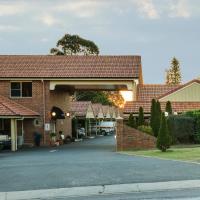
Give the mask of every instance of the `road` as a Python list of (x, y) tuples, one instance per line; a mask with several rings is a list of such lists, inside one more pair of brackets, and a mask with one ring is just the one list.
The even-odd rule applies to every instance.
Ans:
[(106, 136), (62, 146), (57, 148), (37, 148), (22, 150), (15, 153), (9, 152), (0, 153), (0, 192), (29, 190), (46, 189), (61, 188), (83, 186), (105, 185), (129, 183), (160, 182), (161, 181), (188, 180), (200, 179), (200, 165), (174, 161), (163, 160), (152, 158), (137, 157), (119, 154), (115, 152), (115, 140), (113, 136)]

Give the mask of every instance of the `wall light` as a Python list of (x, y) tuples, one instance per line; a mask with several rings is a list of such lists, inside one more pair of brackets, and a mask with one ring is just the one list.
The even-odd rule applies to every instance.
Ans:
[(68, 111), (66, 114), (67, 117), (70, 117), (70, 113)]
[(52, 112), (51, 114), (54, 118), (56, 116), (56, 112)]

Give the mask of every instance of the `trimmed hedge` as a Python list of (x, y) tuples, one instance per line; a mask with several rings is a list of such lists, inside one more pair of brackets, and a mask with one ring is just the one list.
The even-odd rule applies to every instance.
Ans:
[(194, 129), (195, 129), (194, 132), (194, 142), (196, 143), (200, 143), (200, 110), (196, 110), (198, 111), (189, 111), (185, 113), (186, 116), (191, 117), (195, 120)]
[(175, 143), (195, 143), (195, 120), (193, 117), (189, 116), (182, 115), (179, 115), (175, 116), (169, 116), (168, 119), (167, 123), (168, 123), (169, 132), (172, 138), (172, 142)]

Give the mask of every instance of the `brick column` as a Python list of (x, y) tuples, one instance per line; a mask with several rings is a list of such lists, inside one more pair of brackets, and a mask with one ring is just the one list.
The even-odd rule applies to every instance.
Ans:
[(117, 139), (116, 144), (116, 150), (118, 151), (122, 151), (123, 149), (123, 131), (124, 127), (123, 122), (123, 118), (117, 118), (116, 121), (116, 141)]

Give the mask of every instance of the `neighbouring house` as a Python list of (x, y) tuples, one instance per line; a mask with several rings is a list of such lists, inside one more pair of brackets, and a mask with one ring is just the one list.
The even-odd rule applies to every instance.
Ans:
[(138, 115), (139, 107), (143, 107), (145, 116), (149, 119), (151, 107), (151, 101), (153, 98), (160, 101), (162, 111), (165, 111), (166, 101), (170, 101), (172, 105), (173, 112), (177, 113), (177, 114), (191, 110), (195, 110), (200, 109), (200, 80), (196, 79), (182, 85), (173, 86), (165, 85), (150, 85), (146, 84), (142, 85), (138, 85), (137, 92), (137, 99), (136, 101), (126, 102), (124, 109), (124, 115), (126, 119), (128, 117), (130, 113), (132, 113), (136, 116)]
[[(21, 135), (25, 144), (26, 143), (33, 144), (33, 133), (36, 131), (42, 134), (42, 144), (49, 144), (49, 134), (52, 132), (57, 132), (62, 131), (66, 136), (72, 134), (71, 125), (72, 116), (71, 109), (71, 95), (77, 90), (108, 90), (112, 91), (119, 90), (128, 90), (136, 92), (137, 84), (143, 84), (141, 61), (141, 56), (66, 56), (34, 55), (2, 55), (0, 58), (0, 95), (8, 99), (8, 102), (18, 105), (31, 112), (29, 117), (20, 114), (20, 118), (23, 122), (23, 127)], [(9, 129), (9, 126), (14, 127), (14, 121), (8, 122), (5, 121), (4, 109), (0, 111), (1, 126), (3, 131), (12, 136), (13, 150), (16, 150), (17, 139), (17, 127)], [(5, 107), (9, 110), (13, 110), (10, 104)], [(103, 111), (97, 114), (103, 116)]]

